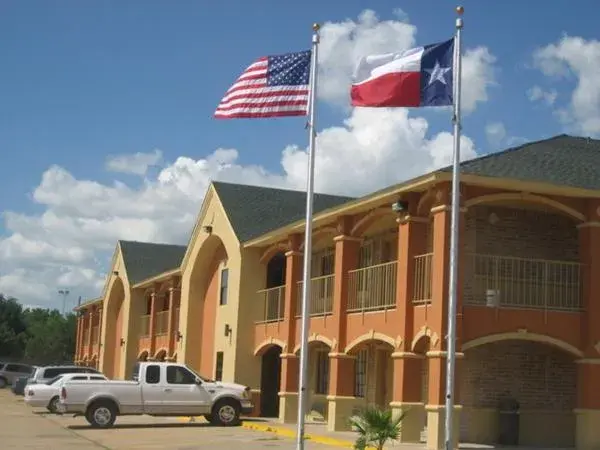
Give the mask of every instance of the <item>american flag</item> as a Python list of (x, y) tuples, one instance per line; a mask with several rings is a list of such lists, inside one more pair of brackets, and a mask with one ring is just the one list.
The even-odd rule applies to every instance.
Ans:
[(234, 118), (262, 118), (286, 116), (298, 116), (307, 114), (309, 98), (309, 84), (311, 60), (311, 50), (259, 58), (249, 66), (229, 89), (216, 109), (215, 118), (227, 119)]

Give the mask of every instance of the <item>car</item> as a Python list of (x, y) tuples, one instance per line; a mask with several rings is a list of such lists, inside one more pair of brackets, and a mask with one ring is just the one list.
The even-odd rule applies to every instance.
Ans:
[(0, 388), (4, 388), (9, 385), (11, 385), (19, 378), (23, 376), (29, 376), (35, 369), (35, 367), (27, 364), (4, 362), (6, 363), (0, 363)]
[(74, 380), (108, 380), (103, 374), (68, 373), (59, 375), (45, 383), (27, 385), (25, 389), (25, 396), (24, 400), (27, 405), (34, 407), (45, 407), (50, 413), (56, 413), (59, 399), (60, 389), (64, 382)]
[(27, 384), (27, 382), (29, 378), (29, 376), (22, 376), (18, 378), (17, 379), (17, 380), (13, 382), (11, 390), (15, 395), (22, 396), (24, 395), (24, 389)]
[(51, 366), (42, 366), (37, 368), (31, 377), (27, 380), (27, 385), (34, 384), (41, 384), (45, 383), (59, 375), (69, 373), (74, 373), (99, 374), (99, 371), (90, 367), (73, 365), (55, 365)]
[(250, 388), (240, 384), (215, 381), (203, 378), (185, 365), (171, 362), (137, 362), (133, 372), (133, 379), (129, 381), (68, 381), (63, 384), (57, 409), (61, 413), (77, 416), (83, 415), (93, 428), (112, 428), (118, 415), (183, 416), (193, 416), (204, 415), (212, 425), (229, 426), (239, 424), (241, 414), (247, 414), (253, 411)]

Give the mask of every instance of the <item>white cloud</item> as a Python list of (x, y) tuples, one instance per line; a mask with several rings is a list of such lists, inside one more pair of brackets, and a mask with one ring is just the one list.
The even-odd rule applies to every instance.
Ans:
[(527, 90), (527, 95), (530, 101), (534, 102), (537, 101), (543, 101), (546, 105), (551, 106), (554, 104), (558, 96), (558, 93), (555, 89), (545, 90), (540, 87), (541, 86), (535, 85), (533, 87)]
[[(27, 303), (60, 305), (56, 292), (57, 286), (70, 288), (72, 295), (96, 296), (101, 290), (107, 264), (117, 238), (185, 244), (210, 179), (301, 189), (305, 187), (307, 153), (304, 146), (289, 145), (282, 150), (280, 171), (272, 172), (259, 165), (241, 165), (236, 149), (220, 148), (199, 160), (180, 155), (175, 161), (162, 163), (160, 172), (154, 177), (146, 174), (152, 158), (140, 162), (139, 153), (132, 158), (122, 155), (117, 168), (146, 176), (141, 187), (135, 188), (120, 182), (106, 184), (77, 178), (62, 167), (52, 166), (46, 169), (32, 199), (45, 210), (39, 215), (26, 215), (7, 211), (4, 216), (9, 236), (0, 242), (0, 290), (19, 298)], [(343, 123), (322, 130), (317, 136), (316, 187), (318, 191), (351, 195), (360, 195), (451, 163), (452, 135), (448, 132), (431, 134), (427, 120), (405, 109), (356, 109), (349, 111)], [(354, 60), (360, 53), (388, 50), (392, 46), (414, 46), (415, 26), (399, 21), (379, 21), (371, 11), (364, 11), (357, 21), (347, 20), (340, 23), (326, 23), (322, 29), (322, 70), (320, 94), (324, 100), (339, 105), (346, 103)], [(469, 111), (488, 98), (488, 89), (493, 83), (493, 57), (487, 49), (481, 48), (466, 52), (464, 104)], [(475, 143), (467, 136), (462, 135), (462, 159), (475, 157)]]
[(155, 166), (162, 160), (162, 151), (156, 148), (154, 151), (146, 153), (140, 152), (132, 154), (111, 155), (107, 156), (106, 165), (107, 170), (114, 172), (138, 175), (145, 175), (150, 167)]
[(543, 47), (535, 51), (533, 57), (535, 65), (552, 81), (567, 80), (575, 79), (575, 87), (572, 92), (569, 104), (556, 110), (556, 115), (561, 121), (575, 132), (593, 136), (600, 136), (600, 76), (600, 41), (594, 40), (587, 40), (580, 37), (573, 37), (565, 35), (555, 43)]
[(486, 137), (491, 146), (499, 147), (503, 141), (506, 137), (507, 133), (504, 124), (501, 122), (491, 122), (486, 125), (485, 130)]

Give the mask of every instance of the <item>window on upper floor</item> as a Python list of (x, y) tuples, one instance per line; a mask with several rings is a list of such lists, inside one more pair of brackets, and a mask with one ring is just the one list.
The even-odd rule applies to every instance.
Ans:
[(396, 260), (397, 258), (397, 233), (394, 231), (390, 231), (367, 237), (361, 246), (359, 254), (359, 267), (364, 268)]
[(330, 275), (334, 273), (335, 267), (334, 268), (335, 256), (335, 249), (332, 247), (330, 247), (314, 253), (312, 256), (311, 267), (312, 278)]
[(228, 277), (229, 269), (226, 268), (221, 270), (220, 289), (220, 299), (219, 304), (221, 305), (225, 305), (227, 304), (228, 296)]

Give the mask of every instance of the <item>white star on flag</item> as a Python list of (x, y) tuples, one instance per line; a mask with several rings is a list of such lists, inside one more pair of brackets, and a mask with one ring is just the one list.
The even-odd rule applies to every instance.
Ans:
[(444, 75), (452, 69), (449, 67), (442, 68), (437, 60), (434, 69), (424, 69), (430, 74), (430, 78), (428, 84), (429, 85), (436, 81), (439, 81), (444, 84), (447, 84), (446, 79), (445, 81)]

